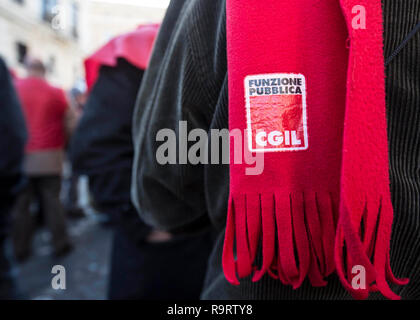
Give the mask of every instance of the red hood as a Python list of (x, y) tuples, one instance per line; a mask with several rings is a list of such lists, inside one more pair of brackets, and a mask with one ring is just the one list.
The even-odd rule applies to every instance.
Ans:
[(89, 91), (95, 83), (98, 76), (99, 70), (102, 65), (111, 66), (117, 66), (117, 58), (123, 58), (140, 69), (146, 70), (153, 47), (154, 41), (157, 35), (160, 25), (158, 24), (148, 24), (139, 26), (136, 30), (115, 37), (85, 60), (86, 81)]

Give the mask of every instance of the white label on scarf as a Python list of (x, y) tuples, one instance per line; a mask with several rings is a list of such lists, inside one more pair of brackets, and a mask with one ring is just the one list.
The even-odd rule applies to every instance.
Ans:
[(245, 78), (245, 89), (247, 118), (248, 140), (248, 147), (251, 152), (278, 152), (308, 150), (307, 120), (306, 99), (306, 84), (305, 77), (301, 74), (286, 73), (282, 74), (272, 74), (250, 75)]

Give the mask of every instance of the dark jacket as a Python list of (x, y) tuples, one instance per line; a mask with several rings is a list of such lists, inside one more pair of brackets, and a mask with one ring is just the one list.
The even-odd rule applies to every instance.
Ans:
[(12, 206), (17, 195), (24, 186), (23, 168), (24, 150), (27, 137), (25, 122), (19, 101), (13, 85), (10, 73), (0, 56), (0, 299), (21, 299), (22, 297), (16, 285), (15, 276), (9, 256), (6, 243), (6, 239), (9, 234), (11, 213)]
[(119, 59), (116, 67), (102, 66), (97, 81), (91, 91), (80, 121), (71, 140), (70, 157), (75, 172), (89, 176), (91, 189), (95, 202), (104, 207), (113, 206), (131, 202), (130, 197), (130, 188), (132, 161), (134, 152), (132, 138), (132, 119), (135, 102), (142, 78), (144, 72), (123, 59)]
[(25, 122), (19, 101), (11, 79), (10, 73), (1, 57), (0, 60), (0, 236), (4, 236), (9, 211), (15, 197), (23, 185), (24, 179), (22, 175), (22, 168), (24, 153), (24, 149), (27, 137)]
[(134, 155), (132, 137), (132, 119), (135, 102), (144, 71), (129, 63), (124, 59), (119, 59), (115, 67), (102, 66), (97, 80), (89, 95), (82, 117), (71, 140), (70, 151), (70, 157), (74, 172), (89, 176), (89, 186), (97, 209), (104, 213), (126, 233), (134, 243), (141, 242), (149, 232), (149, 228), (142, 222), (131, 203), (130, 190), (132, 163)]
[[(225, 0), (191, 0), (182, 5), (182, 1), (172, 1), (167, 19), (171, 19), (172, 13), (181, 10), (178, 19), (162, 30), (156, 44), (156, 54), (152, 57), (151, 68), (146, 72), (136, 110), (134, 124), (136, 156), (133, 178), (133, 197), (143, 218), (153, 226), (171, 231), (191, 232), (211, 225), (218, 231), (219, 235), (211, 257), (203, 298), (216, 299), (346, 299), (350, 297), (340, 284), (336, 275), (331, 276), (326, 287), (314, 288), (306, 281), (298, 291), (284, 285), (279, 281), (266, 277), (254, 284), (250, 279), (243, 280), (240, 286), (232, 286), (224, 278), (221, 261), (229, 191), (229, 165), (159, 165), (156, 160), (156, 152), (161, 143), (156, 142), (156, 133), (165, 127), (177, 131), (179, 121), (188, 121), (188, 129), (201, 128), (205, 130), (228, 128), (228, 95), (226, 53)], [(391, 245), (391, 263), (396, 276), (411, 277), (411, 284), (396, 290), (403, 298), (420, 299), (420, 93), (419, 60), (420, 34), (417, 35), (387, 68), (387, 104), (389, 131), (391, 187), (395, 211), (394, 234)], [(384, 0), (385, 38), (385, 55), (389, 56), (392, 52), (417, 23), (420, 15), (420, 1)], [(371, 298), (379, 298), (378, 294)]]

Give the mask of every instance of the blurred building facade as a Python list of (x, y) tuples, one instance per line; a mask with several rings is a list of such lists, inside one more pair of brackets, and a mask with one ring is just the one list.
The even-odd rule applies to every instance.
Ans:
[(85, 2), (81, 20), (84, 35), (81, 39), (81, 44), (84, 52), (91, 53), (113, 37), (117, 35), (134, 29), (141, 24), (148, 23), (157, 23), (162, 21), (170, 0), (90, 0)]
[(48, 71), (47, 77), (54, 84), (66, 88), (70, 88), (78, 81), (84, 78), (83, 71), (83, 59), (114, 36), (133, 29), (138, 25), (149, 22), (161, 22), (165, 13), (169, 0), (0, 0), (0, 54), (7, 62), (10, 67), (20, 76), (24, 75), (23, 64), (24, 58), (27, 54), (41, 58), (46, 63)]
[(58, 86), (69, 87), (79, 78), (83, 77), (83, 71), (80, 61), (84, 55), (80, 45), (80, 12), (82, 0), (0, 0), (0, 53), (5, 59), (11, 68), (15, 70), (19, 75), (23, 77), (23, 62), (26, 54), (41, 58), (46, 64), (48, 71), (48, 79)]

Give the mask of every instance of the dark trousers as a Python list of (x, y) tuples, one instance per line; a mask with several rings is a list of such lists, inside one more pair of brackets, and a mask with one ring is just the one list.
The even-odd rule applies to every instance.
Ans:
[(160, 243), (149, 243), (145, 241), (135, 243), (124, 230), (118, 227), (115, 231), (112, 251), (110, 280), (108, 292), (108, 298), (112, 300), (198, 300), (203, 286), (209, 256), (212, 246), (212, 238), (209, 232), (192, 236), (175, 236), (172, 240)]
[(30, 212), (30, 206), (35, 194), (39, 194), (44, 215), (45, 221), (52, 235), (52, 245), (57, 253), (69, 246), (69, 240), (66, 227), (65, 214), (60, 201), (59, 194), (60, 196), (61, 178), (58, 176), (40, 176), (38, 177), (29, 177), (29, 181), (27, 186), (23, 192), (19, 195), (13, 211), (13, 223), (12, 238), (16, 257), (19, 259), (25, 257), (30, 253), (33, 233), (34, 229), (34, 220)]
[(15, 271), (13, 267), (13, 263), (12, 263), (7, 251), (6, 244), (4, 239), (0, 237), (0, 300), (11, 300), (24, 298), (20, 293), (17, 287)]

